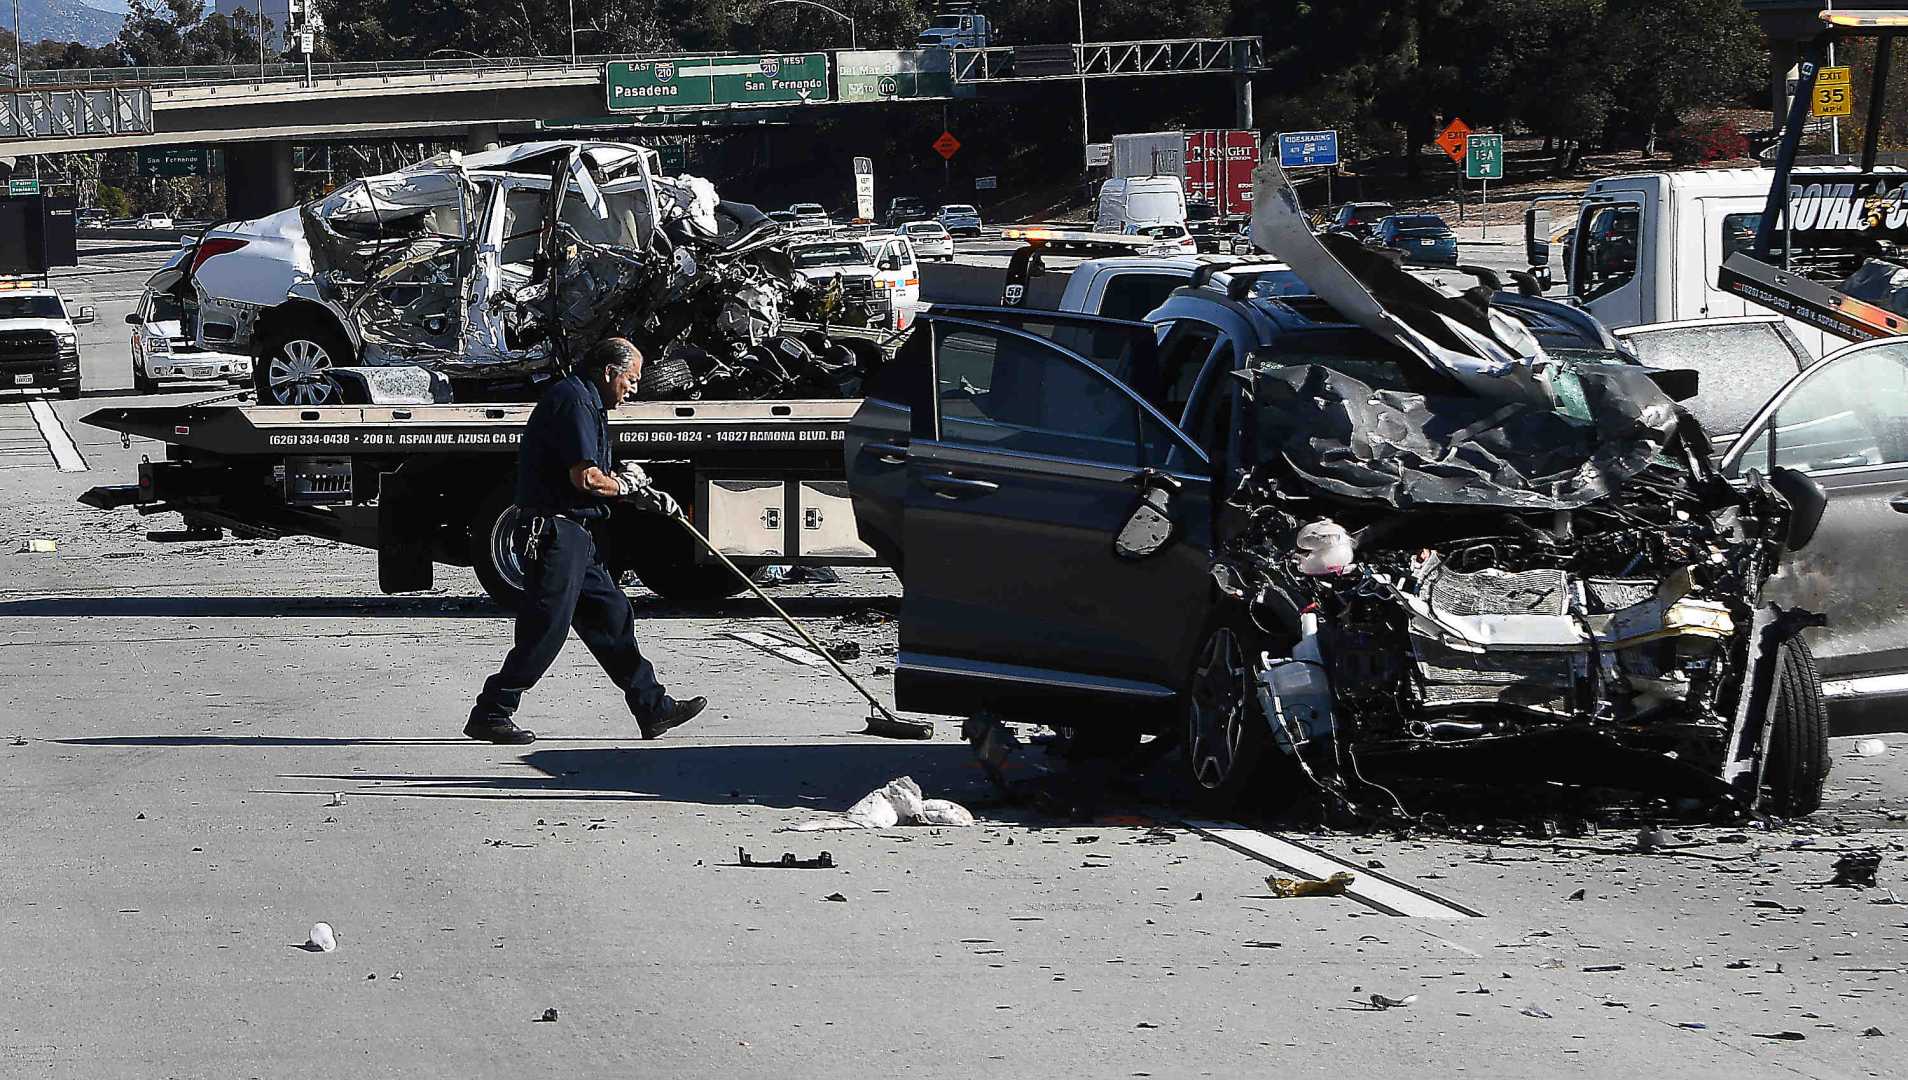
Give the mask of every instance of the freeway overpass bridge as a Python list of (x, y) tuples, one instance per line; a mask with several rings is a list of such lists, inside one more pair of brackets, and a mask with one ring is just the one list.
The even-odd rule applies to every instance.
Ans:
[(469, 58), (305, 65), (244, 65), (228, 68), (120, 68), (30, 72), (25, 86), (0, 90), (0, 156), (195, 145), (224, 145), (231, 213), (245, 217), (290, 205), (293, 142), (462, 135), (473, 150), (495, 146), (508, 134), (545, 132), (554, 127), (631, 128), (660, 117), (742, 117), (761, 110), (947, 100), (978, 95), (993, 87), (1047, 81), (1201, 75), (1233, 78), (1243, 127), (1251, 125), (1249, 79), (1263, 64), (1263, 44), (1256, 36), (959, 49), (857, 51), (755, 56), (710, 55)]

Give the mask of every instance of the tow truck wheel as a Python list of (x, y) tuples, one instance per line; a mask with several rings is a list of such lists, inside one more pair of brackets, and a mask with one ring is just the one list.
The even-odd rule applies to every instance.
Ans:
[(352, 354), (348, 341), (335, 329), (314, 324), (303, 324), (280, 328), (268, 333), (255, 363), (255, 382), (259, 403), (270, 405), (318, 406), (335, 403), (341, 395), (328, 369), (351, 362)]
[(707, 607), (740, 593), (747, 588), (747, 582), (719, 562), (696, 562), (697, 543), (683, 528), (656, 514), (638, 514), (633, 528), (622, 534), (627, 544), (625, 558), (644, 586), (669, 602), (691, 608)]
[(1808, 645), (1798, 636), (1784, 642), (1778, 657), (1768, 758), (1763, 771), (1764, 807), (1776, 815), (1792, 818), (1805, 816), (1819, 808), (1830, 765), (1827, 716), (1821, 693), (1820, 676)]
[(496, 603), (510, 611), (518, 610), (524, 593), (526, 577), (520, 514), (514, 503), (514, 485), (506, 484), (497, 487), (480, 505), (469, 526), (469, 552), (472, 565), (483, 587)]
[(1226, 811), (1244, 802), (1256, 790), (1272, 741), (1268, 723), (1258, 704), (1250, 658), (1255, 649), (1244, 617), (1230, 618), (1216, 617), (1198, 652), (1185, 700), (1185, 735), (1182, 746), (1196, 800), (1212, 811)]

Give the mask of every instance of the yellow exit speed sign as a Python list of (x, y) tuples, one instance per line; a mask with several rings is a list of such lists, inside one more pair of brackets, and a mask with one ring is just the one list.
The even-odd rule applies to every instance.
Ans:
[(1818, 70), (1811, 107), (1811, 115), (1817, 117), (1843, 117), (1852, 115), (1852, 102), (1850, 68), (1846, 67), (1823, 67)]

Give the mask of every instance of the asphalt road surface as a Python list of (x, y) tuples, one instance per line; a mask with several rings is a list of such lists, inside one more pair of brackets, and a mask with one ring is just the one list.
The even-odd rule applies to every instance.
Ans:
[[(1899, 1077), (1908, 968), (1908, 749), (1863, 758), (1837, 739), (1826, 810), (1800, 826), (1676, 830), (1676, 853), (1637, 854), (1630, 833), (1484, 844), (1429, 837), (1265, 833), (1252, 822), (1186, 827), (1166, 783), (1079, 824), (999, 801), (948, 722), (925, 744), (859, 736), (865, 706), (823, 667), (768, 653), (740, 637), (779, 631), (755, 600), (689, 613), (634, 591), (642, 643), (673, 692), (709, 694), (715, 705), (696, 724), (645, 744), (585, 651), (573, 642), (519, 717), (544, 737), (531, 747), (481, 746), (458, 737), (471, 697), (508, 647), (512, 625), (465, 570), (444, 570), (430, 594), (381, 596), (370, 554), (320, 541), (149, 543), (144, 532), (177, 524), (77, 505), (89, 485), (129, 482), (139, 458), (163, 450), (79, 425), (87, 402), (0, 403), (0, 493), (8, 510), (0, 560), (0, 970), (0, 1076), (41, 1078), (448, 1076), (870, 1077), (874, 1076)], [(887, 695), (900, 590), (891, 575), (859, 571), (840, 584), (782, 590), (825, 641), (859, 644), (856, 671)], [(903, 774), (977, 812), (977, 827), (813, 834), (784, 832)], [(1353, 898), (1274, 899), (1263, 880), (1292, 839), (1342, 861), (1371, 889), (1395, 880), (1432, 913), (1396, 916)], [(1864, 848), (1882, 853), (1881, 889), (1827, 887), (1838, 854)], [(88, 348), (92, 394), (130, 383), (123, 355)], [(132, 280), (103, 253), (83, 281), (101, 307)], [(834, 869), (738, 867), (738, 848), (760, 861), (830, 852)], [(301, 949), (317, 921), (335, 928), (336, 952)]]

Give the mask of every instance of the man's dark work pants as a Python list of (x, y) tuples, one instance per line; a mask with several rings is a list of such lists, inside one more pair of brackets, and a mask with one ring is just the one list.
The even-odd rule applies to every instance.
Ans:
[(554, 662), (572, 626), (604, 670), (623, 691), (631, 713), (640, 720), (651, 720), (663, 711), (668, 700), (651, 664), (643, 657), (635, 640), (633, 614), (629, 600), (618, 588), (598, 554), (592, 536), (582, 524), (557, 516), (547, 524), (537, 559), (526, 564), (526, 590), (516, 624), (515, 642), (499, 671), (488, 679), (472, 711), (473, 720), (507, 720), (513, 716), (525, 691), (532, 687)]

